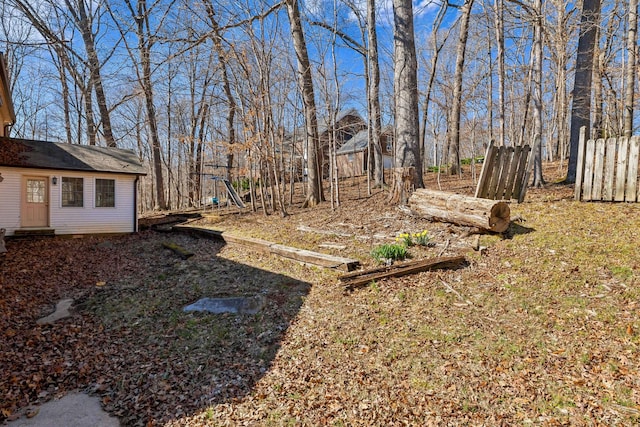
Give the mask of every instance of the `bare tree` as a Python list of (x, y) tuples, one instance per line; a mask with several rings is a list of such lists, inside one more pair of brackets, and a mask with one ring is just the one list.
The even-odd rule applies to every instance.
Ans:
[[(542, 41), (543, 24), (542, 0), (534, 0), (533, 5), (534, 20), (533, 25), (533, 42), (531, 55), (532, 57), (532, 69), (531, 69), (533, 88), (532, 87), (533, 113), (533, 132), (534, 138), (542, 138), (543, 131), (542, 118), (542, 63), (543, 59), (542, 52), (543, 39)], [(536, 152), (533, 153), (534, 159), (534, 169), (533, 186), (538, 187), (543, 186), (544, 182), (542, 171), (542, 144), (538, 142)]]
[(460, 173), (460, 124), (462, 104), (462, 84), (466, 50), (468, 35), (469, 23), (474, 0), (466, 0), (461, 9), (461, 17), (460, 22), (459, 37), (456, 54), (456, 65), (454, 77), (453, 95), (448, 138), (449, 139), (448, 158), (450, 165), (450, 174), (454, 175)]
[(393, 0), (394, 22), (394, 97), (395, 119), (395, 157), (394, 186), (389, 200), (398, 203), (405, 203), (407, 196), (404, 191), (408, 181), (413, 187), (423, 187), (422, 168), (419, 143), (418, 91), (417, 84), (417, 59), (415, 45), (412, 0)]
[(571, 114), (570, 147), (570, 152), (566, 182), (571, 183), (575, 182), (576, 177), (578, 146), (580, 128), (584, 126), (590, 128), (590, 120), (593, 60), (597, 33), (596, 29), (600, 20), (601, 0), (584, 0), (583, 3), (574, 82), (573, 99)]
[(624, 107), (623, 127), (624, 135), (628, 137), (632, 136), (633, 128), (634, 102), (634, 94), (636, 78), (637, 61), (636, 57), (637, 49), (637, 32), (638, 20), (637, 16), (638, 12), (638, 0), (629, 0), (628, 21), (627, 47), (626, 84)]
[(299, 87), (302, 97), (305, 117), (306, 141), (308, 145), (307, 154), (308, 184), (308, 192), (305, 206), (314, 206), (324, 200), (322, 185), (322, 178), (321, 161), (319, 153), (319, 141), (316, 108), (313, 83), (310, 62), (299, 10), (298, 0), (285, 0), (289, 19), (294, 48), (297, 60)]
[(498, 109), (498, 145), (503, 146), (505, 143), (505, 66), (504, 39), (504, 0), (494, 0), (495, 26), (496, 39), (498, 52)]
[[(137, 0), (136, 5), (130, 0), (124, 0), (129, 16), (118, 16), (114, 4), (107, 3), (107, 7), (118, 27), (122, 36), (129, 56), (133, 64), (139, 85), (144, 95), (147, 118), (147, 124), (151, 141), (152, 159), (155, 183), (156, 202), (159, 209), (163, 210), (167, 209), (164, 180), (163, 165), (156, 110), (154, 102), (154, 85), (153, 87), (151, 57), (154, 46), (158, 39), (156, 32), (158, 28), (162, 28), (164, 22), (171, 7), (175, 0), (163, 4), (165, 8), (163, 12), (159, 11), (159, 3), (153, 2), (152, 9), (148, 8), (146, 0)], [(129, 32), (133, 32), (137, 38), (137, 48), (130, 46), (126, 36)], [(158, 13), (157, 17), (154, 12)]]
[[(48, 0), (42, 3), (23, 0), (6, 0), (9, 4), (13, 6), (23, 14), (42, 36), (46, 40), (54, 46), (54, 52), (63, 56), (59, 59), (61, 66), (68, 67), (71, 63), (69, 56), (76, 57), (82, 61), (82, 66), (86, 66), (90, 74), (90, 80), (86, 87), (89, 92), (84, 93), (87, 102), (91, 102), (91, 91), (95, 92), (100, 113), (103, 135), (107, 146), (115, 147), (116, 143), (112, 131), (110, 115), (103, 86), (101, 72), (103, 65), (98, 56), (95, 39), (98, 25), (94, 20), (100, 17), (103, 11), (101, 2), (95, 3), (89, 3), (85, 0), (64, 0), (64, 7), (56, 1)], [(41, 6), (52, 11), (51, 15), (63, 19), (66, 15), (80, 33), (82, 37), (86, 58), (66, 39), (67, 34), (57, 31), (52, 23), (47, 22), (46, 18), (41, 12)], [(92, 127), (88, 125), (90, 142), (93, 141)], [(81, 74), (80, 70), (75, 73)]]
[(380, 92), (380, 68), (379, 64), (376, 11), (376, 7), (375, 0), (367, 0), (368, 49), (367, 54), (368, 76), (368, 87), (367, 91), (368, 97), (368, 123), (369, 147), (369, 158), (373, 157), (373, 162), (369, 161), (373, 168), (368, 168), (369, 170), (373, 169), (374, 183), (374, 187), (382, 187), (384, 183), (384, 168), (381, 141), (381, 134), (382, 130), (381, 121)]

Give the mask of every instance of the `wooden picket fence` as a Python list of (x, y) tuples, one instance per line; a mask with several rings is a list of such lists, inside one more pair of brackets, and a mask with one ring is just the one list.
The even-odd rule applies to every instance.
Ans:
[(640, 150), (640, 137), (636, 136), (629, 138), (625, 137), (602, 139), (586, 139), (584, 127), (580, 133), (577, 162), (575, 192), (574, 196), (575, 200), (592, 201), (600, 201), (635, 202), (640, 201), (638, 181), (638, 165)]
[(524, 199), (532, 167), (535, 150), (540, 142), (540, 137), (535, 137), (533, 148), (529, 145), (510, 147), (496, 147), (492, 140), (487, 148), (483, 166), (476, 190), (475, 197), (496, 200), (507, 200), (516, 199), (520, 204)]

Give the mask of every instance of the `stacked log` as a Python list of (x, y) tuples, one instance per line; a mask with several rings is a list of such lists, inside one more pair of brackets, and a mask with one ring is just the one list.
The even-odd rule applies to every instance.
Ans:
[(507, 203), (461, 195), (436, 190), (422, 189), (417, 189), (411, 196), (409, 200), (409, 207), (414, 214), (432, 220), (479, 228), (483, 230), (501, 233), (508, 229), (510, 222), (510, 209)]

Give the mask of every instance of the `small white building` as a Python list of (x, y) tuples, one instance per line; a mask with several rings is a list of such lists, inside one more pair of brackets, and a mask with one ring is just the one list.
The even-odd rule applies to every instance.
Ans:
[(42, 233), (62, 235), (109, 233), (128, 233), (137, 231), (137, 184), (139, 176), (147, 174), (133, 151), (114, 148), (57, 143), (0, 137), (0, 228), (6, 229), (6, 235)]
[(0, 52), (0, 229), (5, 229), (7, 237), (18, 234), (58, 234), (67, 235), (105, 233), (128, 233), (137, 231), (137, 184), (139, 176), (147, 174), (134, 151), (92, 146), (86, 146), (9, 138), (9, 131), (16, 118), (10, 93), (4, 55)]

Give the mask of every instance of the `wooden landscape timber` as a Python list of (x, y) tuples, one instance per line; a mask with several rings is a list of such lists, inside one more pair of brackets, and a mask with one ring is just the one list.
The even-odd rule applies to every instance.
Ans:
[(5, 237), (6, 230), (3, 228), (1, 228), (0, 231), (0, 254), (6, 253), (7, 252), (4, 239)]
[(510, 208), (506, 202), (478, 198), (429, 189), (417, 189), (411, 196), (409, 200), (409, 207), (414, 215), (438, 221), (467, 226), (477, 227), (482, 230), (501, 233), (508, 229), (510, 222)]
[(194, 255), (195, 254), (191, 252), (179, 245), (175, 243), (171, 242), (164, 242), (163, 241), (162, 246), (168, 249), (169, 249), (178, 255), (183, 259), (187, 259)]
[(465, 256), (440, 257), (423, 260), (413, 261), (361, 271), (354, 272), (340, 276), (339, 279), (345, 286), (346, 290), (351, 290), (357, 287), (365, 286), (375, 280), (392, 277), (398, 277), (417, 273), (419, 272), (458, 267), (463, 264), (466, 260)]
[(261, 250), (301, 262), (316, 265), (318, 266), (346, 271), (351, 271), (355, 269), (359, 266), (359, 261), (352, 259), (286, 246), (265, 240), (241, 236), (229, 232), (203, 228), (184, 225), (173, 226), (173, 230), (188, 232), (221, 240), (227, 243), (232, 243), (245, 245), (257, 250)]

